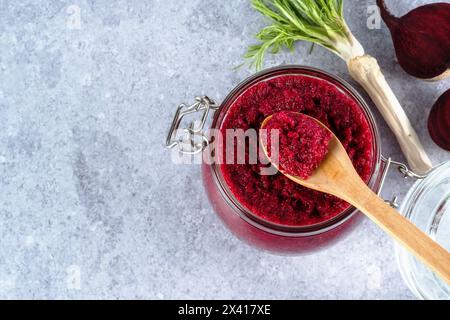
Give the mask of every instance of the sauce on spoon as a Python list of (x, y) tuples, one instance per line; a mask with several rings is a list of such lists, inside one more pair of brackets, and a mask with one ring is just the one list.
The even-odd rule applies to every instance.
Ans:
[[(285, 111), (273, 115), (267, 122), (264, 127), (267, 131), (267, 144), (268, 156), (274, 161), (271, 151), (273, 148), (272, 143), (278, 143), (274, 150), (278, 150), (278, 166), (280, 170), (285, 172), (290, 175), (297, 176), (303, 179), (307, 180), (319, 166), (326, 156), (328, 152), (328, 145), (332, 138), (332, 133), (313, 120), (312, 118), (300, 113)], [(274, 139), (273, 135), (277, 135), (279, 139)]]

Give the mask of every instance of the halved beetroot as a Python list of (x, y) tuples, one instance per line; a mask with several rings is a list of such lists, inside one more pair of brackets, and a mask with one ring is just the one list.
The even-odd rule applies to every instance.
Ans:
[(428, 122), (428, 127), (431, 137), (436, 144), (445, 150), (450, 151), (450, 88), (441, 96), (433, 107), (430, 114)]

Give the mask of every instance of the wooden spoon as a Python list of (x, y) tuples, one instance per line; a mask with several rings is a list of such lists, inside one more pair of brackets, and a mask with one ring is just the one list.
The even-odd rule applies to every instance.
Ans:
[[(329, 151), (326, 157), (310, 178), (306, 180), (288, 174), (281, 170), (279, 171), (289, 179), (305, 187), (325, 193), (333, 195), (346, 201), (361, 211), (391, 236), (398, 241), (450, 285), (450, 254), (408, 220), (390, 206), (369, 188), (356, 171), (345, 149), (334, 133), (329, 145)], [(265, 128), (267, 123), (274, 116), (270, 116), (264, 120), (261, 129)], [(273, 162), (268, 155), (265, 141), (261, 141), (266, 156)], [(309, 117), (325, 128), (331, 132), (326, 126), (316, 119)]]

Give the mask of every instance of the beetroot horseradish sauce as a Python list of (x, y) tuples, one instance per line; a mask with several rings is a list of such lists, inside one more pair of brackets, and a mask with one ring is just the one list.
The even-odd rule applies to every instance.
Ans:
[[(226, 138), (226, 129), (252, 129), (259, 130), (264, 119), (271, 115), (283, 111), (291, 111), (303, 113), (317, 119), (328, 127), (339, 139), (346, 149), (348, 154), (361, 178), (367, 182), (370, 178), (374, 157), (372, 150), (373, 139), (368, 122), (362, 110), (353, 100), (326, 81), (300, 75), (281, 76), (260, 82), (247, 89), (230, 107), (221, 127), (222, 134)], [(275, 175), (268, 176), (260, 175), (260, 168), (266, 165), (259, 164), (222, 164), (221, 169), (223, 177), (229, 188), (238, 201), (256, 216), (268, 222), (288, 226), (308, 226), (329, 220), (346, 210), (350, 205), (336, 197), (308, 189), (293, 182), (279, 173)]]
[(284, 111), (276, 114), (269, 119), (263, 128), (267, 130), (267, 148), (268, 156), (272, 158), (271, 150), (272, 138), (275, 129), (278, 133), (278, 156), (278, 166), (279, 170), (292, 176), (296, 176), (301, 178), (307, 180), (320, 165), (328, 153), (328, 147), (332, 137), (331, 131), (329, 131), (312, 118), (300, 113)]

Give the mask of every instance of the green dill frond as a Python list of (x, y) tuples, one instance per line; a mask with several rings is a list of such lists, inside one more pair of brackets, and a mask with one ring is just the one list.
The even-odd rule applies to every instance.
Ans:
[(275, 54), (284, 49), (294, 50), (294, 44), (298, 41), (306, 41), (323, 46), (335, 53), (344, 59), (348, 59), (355, 49), (360, 53), (362, 48), (350, 32), (344, 19), (343, 10), (343, 0), (251, 0), (252, 6), (259, 12), (270, 20), (272, 24), (262, 29), (256, 36), (260, 43), (249, 48), (245, 58), (251, 61), (250, 65), (255, 67), (258, 70), (262, 68), (266, 54), (269, 53)]

